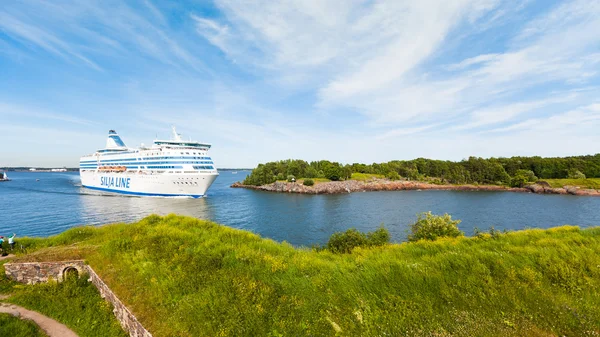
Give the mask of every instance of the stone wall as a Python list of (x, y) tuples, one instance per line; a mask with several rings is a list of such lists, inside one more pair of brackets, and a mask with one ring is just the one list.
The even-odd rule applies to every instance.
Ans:
[(76, 269), (79, 275), (88, 270), (84, 262), (80, 260), (75, 261), (47, 262), (15, 263), (6, 263), (4, 266), (6, 275), (10, 278), (18, 282), (32, 284), (47, 282), (50, 278), (57, 281), (62, 281), (66, 271), (70, 269)]
[(96, 273), (91, 267), (87, 266), (88, 271), (90, 278), (89, 280), (96, 286), (103, 298), (113, 305), (113, 312), (119, 321), (124, 330), (132, 337), (152, 337), (152, 335), (148, 332), (131, 312), (118, 298)]
[(132, 337), (153, 337), (141, 324), (133, 314), (118, 298), (112, 291), (96, 273), (92, 268), (79, 259), (75, 261), (47, 262), (15, 263), (4, 263), (5, 273), (11, 279), (22, 283), (33, 284), (45, 282), (52, 280), (62, 281), (66, 272), (71, 269), (77, 270), (79, 276), (85, 273), (89, 274), (89, 281), (94, 284), (104, 299), (113, 305), (113, 312), (123, 328)]

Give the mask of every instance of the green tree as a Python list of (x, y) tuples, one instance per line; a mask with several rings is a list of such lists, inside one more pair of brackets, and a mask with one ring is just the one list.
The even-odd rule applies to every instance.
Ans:
[(343, 173), (341, 168), (338, 163), (328, 163), (328, 164), (324, 166), (323, 171), (326, 178), (333, 181), (339, 181), (341, 178)]

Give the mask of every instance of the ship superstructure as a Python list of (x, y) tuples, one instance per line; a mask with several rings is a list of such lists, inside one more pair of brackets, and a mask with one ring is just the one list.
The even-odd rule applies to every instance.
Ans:
[(80, 162), (80, 174), (82, 185), (87, 188), (103, 191), (143, 196), (159, 196), (168, 197), (181, 196), (197, 198), (203, 197), (208, 189), (217, 177), (218, 173), (208, 152), (212, 145), (195, 141), (184, 141), (173, 126), (173, 138), (169, 140), (154, 140), (152, 147), (128, 148), (116, 131), (110, 129), (105, 148), (98, 150), (92, 154), (81, 157)]

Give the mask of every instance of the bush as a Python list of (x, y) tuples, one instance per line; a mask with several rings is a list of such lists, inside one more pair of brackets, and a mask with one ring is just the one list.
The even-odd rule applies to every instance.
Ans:
[(381, 246), (390, 242), (390, 237), (389, 232), (383, 226), (372, 232), (365, 234), (354, 228), (349, 229), (345, 232), (335, 232), (330, 238), (327, 244), (327, 249), (335, 253), (351, 253), (355, 247), (360, 247)]
[(289, 182), (295, 182), (296, 180), (295, 176), (293, 175), (288, 175), (287, 180)]
[(427, 240), (435, 240), (441, 237), (457, 237), (462, 236), (465, 234), (458, 229), (457, 225), (462, 221), (458, 220), (452, 220), (450, 214), (445, 214), (441, 216), (434, 215), (430, 212), (426, 212), (417, 215), (418, 219), (414, 224), (410, 225), (411, 234), (408, 235), (408, 241), (416, 241), (424, 239)]
[(400, 179), (400, 175), (395, 171), (391, 171), (386, 174), (386, 178), (388, 178), (390, 180), (398, 180)]
[(515, 175), (511, 178), (511, 186), (514, 187), (522, 187), (526, 185), (526, 184), (530, 182), (534, 182), (538, 179), (535, 175), (533, 171), (529, 170), (523, 170), (521, 169), (516, 171)]
[(303, 184), (305, 186), (312, 186), (314, 185), (314, 181), (311, 179), (304, 179)]
[(568, 178), (571, 179), (586, 179), (586, 176), (580, 171), (574, 168), (568, 170)]
[(381, 246), (386, 244), (390, 242), (390, 235), (388, 230), (382, 225), (381, 227), (374, 231), (367, 234), (367, 242), (369, 246)]

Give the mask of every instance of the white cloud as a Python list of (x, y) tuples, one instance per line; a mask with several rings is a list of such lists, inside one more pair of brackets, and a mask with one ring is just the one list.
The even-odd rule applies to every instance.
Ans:
[[(499, 24), (498, 18), (525, 7), (528, 1), (517, 5), (495, 1), (382, 1), (371, 3), (356, 1), (343, 3), (324, 1), (307, 5), (299, 0), (276, 4), (259, 2), (243, 3), (224, 0), (216, 2), (226, 15), (224, 20), (203, 22), (204, 35), (227, 54), (254, 67), (262, 67), (281, 79), (293, 78), (316, 86), (318, 100), (316, 107), (320, 109), (345, 109), (359, 112), (370, 118), (371, 126), (415, 126), (424, 122), (453, 121), (461, 119), (472, 126), (505, 121), (535, 107), (517, 105), (511, 102), (528, 100), (524, 93), (549, 84), (564, 85), (585, 84), (597, 78), (597, 59), (590, 56), (599, 51), (600, 11), (597, 1), (571, 1), (549, 10), (524, 26), (523, 30), (501, 47), (505, 51), (475, 55), (443, 67), (452, 72), (434, 71), (424, 65), (433, 58), (444, 59), (438, 52), (450, 34), (468, 31), (483, 17)], [(298, 71), (311, 73), (317, 82), (295, 75)], [(552, 98), (537, 94), (537, 101)], [(494, 106), (494, 111), (486, 111), (485, 106)]]

